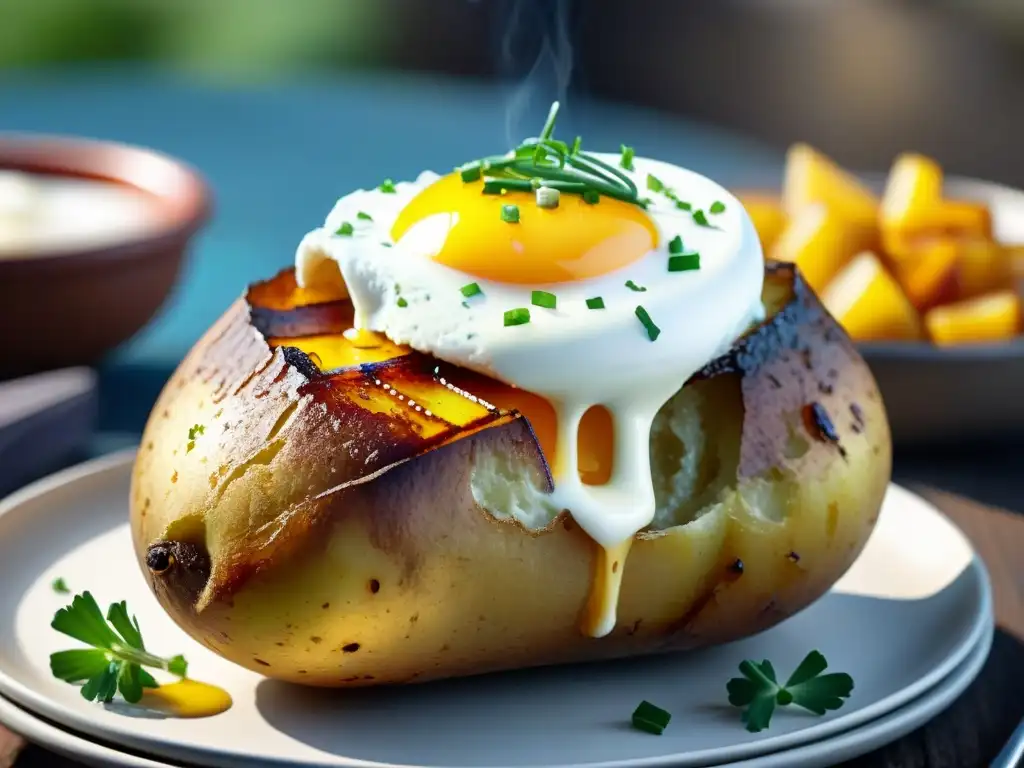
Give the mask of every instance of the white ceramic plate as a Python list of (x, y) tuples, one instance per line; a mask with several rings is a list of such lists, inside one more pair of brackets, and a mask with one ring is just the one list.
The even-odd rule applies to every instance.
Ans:
[[(1024, 386), (1024, 338), (1015, 342), (942, 348), (926, 343), (876, 343), (859, 345), (876, 378), (889, 415), (894, 441), (900, 444), (982, 437), (1019, 432), (1024, 426), (1024, 400), (1018, 395)], [(989, 204), (993, 217), (994, 235), (1002, 242), (1024, 244), (1024, 192), (989, 182), (959, 178), (946, 178), (945, 190), (946, 197), (976, 200)], [(878, 189), (882, 184), (876, 177), (865, 176)]]
[[(269, 681), (217, 658), (176, 629), (151, 596), (135, 563), (126, 522), (131, 454), (119, 454), (68, 470), (23, 490), (0, 505), (0, 615), (14, 618), (0, 629), (0, 692), (35, 714), (90, 737), (139, 752), (211, 766), (235, 766), (254, 759), (263, 764), (317, 766), (421, 765), (432, 766), (549, 766), (554, 765), (693, 766), (720, 764), (789, 749), (861, 726), (919, 698), (961, 664), (992, 627), (991, 598), (986, 572), (961, 533), (923, 500), (893, 485), (876, 530), (862, 556), (831, 593), (797, 616), (758, 637), (706, 651), (601, 664), (542, 669), (399, 688), (341, 692), (310, 690)], [(54, 611), (65, 601), (49, 585), (59, 575), (75, 590), (90, 589), (102, 603), (126, 598), (156, 653), (185, 652), (193, 675), (228, 688), (236, 706), (214, 719), (185, 721), (141, 716), (122, 707), (92, 704), (48, 673), (48, 654), (73, 644), (48, 627)], [(739, 724), (738, 712), (726, 704), (725, 685), (743, 658), (770, 658), (784, 675), (812, 647), (822, 650), (835, 668), (851, 672), (858, 686), (842, 710), (821, 719), (788, 709), (777, 714), (769, 731), (749, 735)], [(673, 724), (660, 738), (633, 730), (628, 723), (630, 712), (644, 698), (673, 711)]]
[[(923, 724), (950, 705), (977, 676), (986, 661), (991, 645), (993, 632), (991, 627), (965, 660), (937, 685), (915, 700), (889, 714), (861, 726), (820, 741), (744, 761), (718, 765), (713, 768), (821, 768), (862, 755), (899, 738)], [(98, 768), (178, 768), (173, 764), (128, 753), (87, 739), (42, 720), (0, 696), (0, 722), (29, 741), (62, 755)]]

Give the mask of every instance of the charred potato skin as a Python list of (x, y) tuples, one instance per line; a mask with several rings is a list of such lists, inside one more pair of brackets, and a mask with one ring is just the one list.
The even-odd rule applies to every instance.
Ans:
[[(728, 485), (699, 520), (660, 531), (641, 531), (626, 562), (617, 627), (601, 640), (583, 636), (578, 627), (591, 582), (596, 547), (564, 513), (539, 532), (497, 519), (476, 505), (469, 481), (479, 458), (491, 451), (514, 456), (544, 484), (548, 471), (528, 422), (517, 414), (492, 412), (472, 423), (436, 430), (428, 437), (392, 413), (367, 411), (362, 402), (386, 367), (366, 366), (326, 376), (302, 351), (267, 339), (340, 331), (346, 321), (342, 299), (297, 307), (263, 301), (257, 288), (233, 305), (188, 355), (161, 395), (147, 425), (133, 475), (130, 520), (139, 564), (161, 604), (184, 630), (223, 657), (270, 677), (318, 686), (355, 686), (418, 681), (513, 668), (686, 649), (724, 642), (765, 630), (821, 597), (855, 560), (874, 526), (890, 476), (891, 453), (887, 419), (875, 382), (850, 341), (789, 264), (768, 266), (764, 299), (778, 311), (682, 388), (705, 395), (707, 425), (739, 436)], [(192, 426), (203, 425), (202, 434), (188, 440)], [(416, 365), (414, 356), (387, 365)]]

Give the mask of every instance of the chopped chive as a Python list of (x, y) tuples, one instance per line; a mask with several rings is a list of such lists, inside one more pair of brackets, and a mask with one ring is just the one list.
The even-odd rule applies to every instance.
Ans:
[(379, 185), (378, 190), (384, 193), (392, 194), (396, 193), (396, 188), (395, 183), (391, 178), (387, 178)]
[(381, 242), (381, 246), (384, 247), (389, 248), (393, 247), (391, 243), (385, 242)]
[(683, 251), (683, 244), (681, 236), (677, 235), (668, 243), (668, 250), (670, 254), (681, 254)]
[(656, 326), (643, 306), (638, 305), (635, 310), (635, 314), (646, 329), (648, 337), (652, 342), (656, 340), (660, 334), (660, 329)]
[(66, 594), (71, 591), (68, 587), (64, 578), (58, 577), (52, 582), (51, 587), (54, 592), (62, 594)]
[(351, 223), (346, 221), (341, 224), (335, 233), (336, 235), (347, 236), (351, 236), (354, 232), (354, 228)]
[(637, 292), (644, 292), (647, 290), (646, 287), (641, 286), (637, 284), (631, 280), (626, 280), (625, 286), (630, 289)]
[(408, 304), (407, 300), (403, 297), (399, 297), (396, 302), (398, 307), (403, 308), (407, 307), (409, 305)]
[(530, 191), (534, 190), (534, 183), (528, 179), (524, 178), (490, 178), (483, 182), (483, 195), (504, 195), (510, 189), (514, 189), (518, 191)]
[(657, 735), (661, 735), (671, 720), (670, 713), (646, 701), (642, 701), (633, 712), (632, 723), (635, 728)]
[(470, 307), (469, 303), (466, 301), (462, 301), (461, 303), (463, 307), (469, 309)]
[(675, 207), (678, 209), (688, 211), (692, 210), (692, 205), (688, 202), (677, 199), (675, 199)]
[(668, 261), (668, 272), (674, 272), (695, 270), (700, 268), (700, 253), (690, 253), (688, 254), (679, 254), (670, 257)]
[(602, 297), (594, 297), (586, 300), (586, 306), (590, 309), (601, 309), (606, 308)]
[(663, 182), (652, 174), (647, 174), (647, 186), (648, 190), (656, 192), (663, 192), (665, 189)]
[(649, 202), (639, 196), (637, 183), (619, 167), (634, 171), (634, 149), (622, 144), (619, 163), (609, 163), (582, 151), (582, 138), (577, 136), (571, 143), (557, 139), (554, 134), (559, 103), (553, 102), (543, 128), (536, 138), (527, 139), (508, 153), (484, 158), (456, 167), (455, 171), (465, 181), (483, 179), (482, 193), (501, 195), (513, 190), (535, 191), (542, 186), (557, 189), (563, 194), (578, 194), (589, 204), (598, 203), (602, 197), (609, 197), (646, 208)]
[(368, 221), (373, 221), (372, 216), (366, 212), (360, 211), (357, 214), (357, 219)]
[(695, 223), (701, 226), (706, 227), (714, 227), (707, 219), (705, 214), (702, 209), (698, 209), (692, 212), (692, 217)]
[(633, 163), (635, 152), (634, 148), (625, 145), (621, 145), (621, 151), (620, 166), (625, 169), (631, 171), (635, 170)]
[(518, 308), (505, 311), (504, 316), (504, 326), (515, 326), (529, 323), (530, 317), (530, 313), (528, 308)]
[(502, 205), (501, 212), (501, 220), (508, 223), (518, 223), (520, 220), (520, 214), (518, 206), (513, 204)]
[(539, 207), (549, 209), (557, 208), (560, 201), (560, 193), (558, 189), (546, 186), (539, 186), (536, 191), (536, 203)]
[(540, 290), (533, 290), (531, 297), (531, 302), (533, 305), (549, 309), (555, 309), (557, 300), (555, 294)]
[(553, 135), (556, 118), (560, 106), (559, 102), (555, 101), (552, 104), (547, 118), (541, 132), (540, 137), (541, 141), (550, 139)]
[(726, 210), (725, 204), (720, 201), (716, 201), (709, 207), (709, 212), (713, 214), (720, 214)]
[(478, 283), (474, 282), (465, 285), (460, 288), (460, 291), (464, 297), (468, 298), (483, 293)]

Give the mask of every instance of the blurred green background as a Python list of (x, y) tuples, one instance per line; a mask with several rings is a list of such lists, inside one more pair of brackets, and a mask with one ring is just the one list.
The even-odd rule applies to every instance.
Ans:
[(251, 80), (286, 77), (300, 70), (408, 66), (464, 72), (480, 67), (480, 33), (491, 13), (504, 4), (500, 0), (419, 2), (415, 0), (0, 0), (0, 67), (19, 68), (117, 60), (149, 61), (165, 67), (207, 77)]
[(382, 69), (418, 70), (471, 77), (521, 79), (530, 71), (545, 40), (553, 41), (560, 22), (569, 37), (572, 92), (669, 111), (743, 133), (781, 149), (796, 140), (809, 141), (850, 167), (885, 168), (898, 152), (911, 148), (934, 155), (953, 172), (1024, 186), (1024, 154), (1017, 151), (1024, 115), (1024, 0), (499, 0), (0, 0), (0, 80), (9, 71), (37, 67), (79, 70), (116, 63), (169, 69), (193, 78), (232, 83), (308, 81), (351, 70)]

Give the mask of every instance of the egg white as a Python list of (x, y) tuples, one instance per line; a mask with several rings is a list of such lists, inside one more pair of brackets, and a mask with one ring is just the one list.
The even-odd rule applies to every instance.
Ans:
[[(697, 225), (689, 212), (678, 209), (666, 196), (648, 192), (652, 202), (647, 212), (658, 233), (659, 246), (632, 264), (599, 277), (567, 283), (514, 285), (473, 277), (431, 259), (441, 249), (449, 224), (443, 216), (434, 216), (413, 226), (398, 243), (391, 242), (390, 231), (400, 212), (418, 193), (441, 177), (425, 171), (414, 181), (395, 184), (395, 193), (361, 189), (338, 200), (323, 226), (309, 233), (299, 246), (296, 259), (298, 284), (305, 286), (322, 258), (337, 260), (359, 315), (358, 321), (368, 329), (383, 332), (393, 341), (531, 390), (559, 388), (540, 370), (543, 381), (529, 375), (528, 369), (565, 364), (564, 349), (569, 344), (604, 348), (600, 358), (608, 363), (608, 334), (614, 330), (623, 345), (616, 360), (622, 365), (644, 364), (653, 358), (674, 357), (679, 335), (693, 336), (693, 326), (702, 324), (706, 303), (693, 298), (696, 289), (737, 266), (728, 256), (758, 243), (742, 206), (724, 189), (698, 174), (654, 160), (636, 158), (631, 176), (642, 191), (651, 172), (698, 208), (706, 211), (715, 200), (727, 206), (721, 214), (706, 214), (714, 228)], [(700, 270), (668, 273), (668, 242), (678, 234), (686, 251), (701, 254)], [(761, 270), (744, 269), (750, 278), (733, 285), (733, 293), (746, 299), (760, 295)], [(654, 347), (635, 312), (642, 305), (662, 333)], [(503, 318), (506, 309), (529, 308), (529, 324), (505, 327)], [(558, 297), (555, 310), (531, 305), (531, 294), (534, 289), (549, 291)], [(754, 317), (744, 314), (710, 356), (723, 351)], [(467, 283), (477, 283), (483, 293), (467, 298), (459, 291)], [(605, 309), (588, 309), (586, 299), (601, 296)], [(520, 206), (522, 221), (517, 226), (529, 226), (530, 206)], [(335, 234), (346, 221), (354, 227), (351, 235)], [(371, 215), (372, 222), (357, 218), (359, 211)], [(628, 288), (627, 281), (645, 288), (642, 292)], [(618, 162), (615, 155), (597, 155), (610, 162)], [(552, 353), (538, 358), (541, 346)]]

